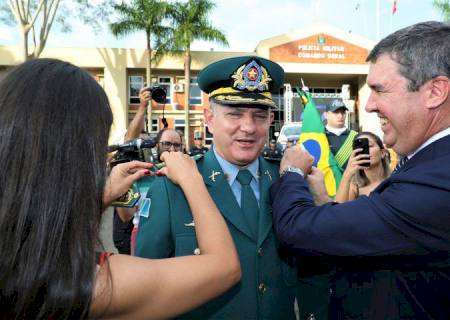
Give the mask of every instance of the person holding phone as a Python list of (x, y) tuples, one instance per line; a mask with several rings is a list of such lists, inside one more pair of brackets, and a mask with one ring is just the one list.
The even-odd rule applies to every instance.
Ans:
[(384, 146), (380, 138), (376, 135), (370, 132), (360, 132), (355, 138), (353, 142), (353, 151), (350, 156), (346, 170), (344, 172), (335, 198), (336, 202), (346, 202), (355, 199), (360, 195), (367, 195), (373, 190), (385, 179), (389, 176), (390, 172), (388, 151)]

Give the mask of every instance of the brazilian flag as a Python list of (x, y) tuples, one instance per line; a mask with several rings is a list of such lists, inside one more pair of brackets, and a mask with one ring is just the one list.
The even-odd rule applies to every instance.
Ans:
[(314, 158), (314, 165), (323, 172), (327, 191), (330, 197), (335, 197), (341, 178), (341, 172), (329, 147), (328, 140), (325, 133), (325, 128), (321, 120), (321, 117), (309, 92), (297, 88), (299, 94), (305, 107), (303, 115), (302, 131), (299, 140), (308, 151)]

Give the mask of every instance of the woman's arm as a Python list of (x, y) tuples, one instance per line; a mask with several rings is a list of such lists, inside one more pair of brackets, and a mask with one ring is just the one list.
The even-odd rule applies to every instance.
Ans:
[(109, 263), (112, 278), (112, 282), (108, 282), (108, 267), (102, 267), (98, 273), (95, 291), (91, 307), (91, 316), (99, 316), (105, 318), (169, 318), (186, 312), (200, 305), (224, 292), (239, 280), (241, 274), (239, 260), (233, 241), (223, 218), (212, 200), (196, 167), (195, 162), (186, 155), (179, 152), (164, 152), (163, 159), (168, 166), (161, 170), (174, 182), (179, 184), (184, 191), (192, 212), (200, 251), (200, 255), (154, 260), (118, 255), (110, 258)]
[(353, 150), (353, 151), (350, 157), (346, 168), (342, 176), (341, 181), (339, 185), (335, 199), (335, 201), (341, 203), (350, 201), (356, 198), (354, 187), (352, 190), (351, 184), (352, 186), (351, 179), (355, 173), (356, 174), (358, 170), (361, 170), (365, 168), (361, 164), (367, 163), (370, 156), (365, 154), (361, 154), (357, 155), (358, 151), (359, 153), (363, 149), (360, 148)]

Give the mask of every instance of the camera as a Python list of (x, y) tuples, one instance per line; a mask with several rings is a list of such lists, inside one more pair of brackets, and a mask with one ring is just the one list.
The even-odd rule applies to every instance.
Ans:
[(152, 96), (152, 99), (156, 102), (160, 104), (165, 104), (166, 100), (166, 91), (163, 87), (159, 86), (149, 86), (144, 89), (144, 91), (150, 91)]
[(139, 138), (130, 141), (123, 144), (112, 145), (108, 146), (108, 152), (112, 152), (117, 151), (113, 159), (110, 163), (111, 168), (118, 164), (135, 160), (141, 161), (150, 162), (150, 161), (144, 152), (144, 149), (151, 149), (157, 145), (156, 139), (143, 139)]

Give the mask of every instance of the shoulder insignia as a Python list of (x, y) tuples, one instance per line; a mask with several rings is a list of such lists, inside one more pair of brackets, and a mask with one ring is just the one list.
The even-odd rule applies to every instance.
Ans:
[(268, 176), (269, 180), (272, 181), (272, 177), (270, 172), (268, 171), (270, 170), (266, 170), (264, 173), (264, 175)]
[(195, 227), (195, 224), (193, 220), (191, 223), (185, 223), (184, 225), (187, 227)]
[(221, 172), (212, 170), (212, 172), (210, 176), (208, 177), (210, 178), (212, 182), (216, 182), (216, 176), (221, 174)]
[(196, 161), (200, 160), (200, 159), (204, 158), (204, 154), (198, 154), (191, 157), (191, 158), (195, 160)]

